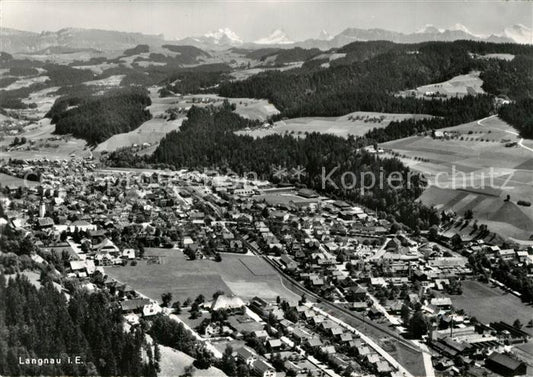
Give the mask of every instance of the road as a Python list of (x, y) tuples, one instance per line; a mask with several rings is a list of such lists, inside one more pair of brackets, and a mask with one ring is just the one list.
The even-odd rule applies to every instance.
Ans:
[(373, 260), (380, 259), (385, 253), (387, 244), (391, 241), (391, 237), (387, 237), (385, 241), (378, 251), (372, 256), (368, 259)]
[(243, 240), (247, 247), (251, 249), (254, 254), (262, 258), (274, 268), (280, 275), (285, 286), (296, 293), (301, 296), (305, 295), (308, 298), (315, 302), (319, 303), (334, 312), (341, 313), (345, 316), (348, 316), (359, 321), (366, 326), (369, 326), (379, 331), (381, 336), (393, 337), (396, 340), (413, 350), (420, 351), (420, 348), (414, 346), (405, 339), (393, 331), (384, 326), (380, 325), (365, 318), (337, 304), (331, 302), (321, 297), (305, 287), (291, 277), (285, 274), (276, 263), (275, 263), (269, 258), (263, 255), (250, 244), (247, 241)]
[[(522, 137), (517, 143), (518, 146), (531, 152), (533, 152), (533, 148), (528, 147), (524, 145), (523, 144), (524, 139)], [(483, 124), (484, 121), (492, 118), (496, 117), (496, 115), (492, 115), (492, 116), (487, 117), (477, 121), (477, 125), (487, 128), (491, 128), (484, 125)], [(505, 132), (514, 135), (518, 137), (520, 133), (513, 131), (505, 130)], [(496, 128), (492, 128), (492, 129), (501, 131), (501, 130)]]
[[(365, 331), (364, 336), (370, 340), (380, 351), (390, 363), (407, 376), (414, 376), (393, 357), (381, 348), (373, 339), (390, 338), (394, 339), (398, 344), (412, 352), (420, 353), (423, 357), (424, 351), (417, 345), (405, 339), (395, 332), (384, 326), (373, 322), (339, 305), (324, 299), (315, 293), (309, 290), (284, 272), (277, 264), (265, 255), (248, 241), (241, 238), (243, 244), (257, 256), (263, 259), (277, 271), (280, 276), (283, 285), (297, 294), (301, 296), (305, 295), (309, 299), (317, 303), (329, 312), (333, 314), (337, 321), (341, 321), (347, 326), (353, 327), (346, 323), (348, 321), (357, 323), (357, 327), (364, 327)], [(195, 197), (207, 204), (207, 202), (217, 215), (222, 216), (221, 211), (216, 204), (210, 202), (196, 193)], [(428, 369), (427, 360), (423, 359), (426, 372)], [(431, 360), (429, 360), (429, 365), (432, 371)], [(385, 250), (386, 242), (382, 249)]]
[(341, 320), (327, 313), (311, 304), (307, 304), (311, 309), (325, 316), (331, 320), (337, 323), (343, 327), (356, 334), (395, 368), (403, 375), (407, 377), (413, 377), (413, 375), (406, 369), (393, 357), (388, 353), (372, 339), (363, 333), (351, 326), (345, 323)]

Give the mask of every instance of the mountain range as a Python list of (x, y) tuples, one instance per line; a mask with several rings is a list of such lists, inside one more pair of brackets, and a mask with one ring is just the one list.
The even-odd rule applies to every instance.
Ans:
[(234, 32), (228, 28), (221, 28), (215, 31), (209, 32), (201, 36), (189, 37), (172, 41), (165, 40), (163, 35), (156, 35), (95, 29), (65, 28), (55, 32), (44, 32), (38, 33), (5, 28), (0, 28), (0, 50), (12, 53), (46, 53), (50, 51), (57, 51), (60, 47), (66, 49), (90, 49), (104, 52), (109, 51), (120, 51), (140, 44), (155, 45), (160, 45), (167, 42), (183, 45), (191, 45), (206, 50), (221, 50), (233, 47), (257, 48), (272, 47), (288, 48), (293, 47), (328, 49), (337, 48), (356, 41), (367, 41), (386, 40), (398, 43), (415, 43), (427, 41), (450, 41), (462, 39), (503, 43), (510, 43), (533, 44), (533, 32), (531, 28), (518, 24), (505, 28), (501, 33), (488, 35), (480, 35), (472, 33), (463, 25), (458, 24), (446, 29), (439, 29), (431, 25), (425, 27), (413, 33), (408, 34), (376, 28), (370, 29), (348, 28), (336, 35), (332, 36), (322, 29), (316, 38), (300, 41), (294, 41), (281, 29), (275, 30), (269, 35), (251, 42), (246, 42)]

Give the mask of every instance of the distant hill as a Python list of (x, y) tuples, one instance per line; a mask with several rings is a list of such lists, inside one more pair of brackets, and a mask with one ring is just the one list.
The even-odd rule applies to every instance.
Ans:
[(161, 45), (164, 41), (163, 35), (149, 35), (138, 33), (123, 32), (106, 30), (92, 29), (70, 28), (62, 29), (56, 32), (49, 32), (35, 33), (6, 28), (0, 28), (0, 37), (2, 40), (2, 50), (11, 53), (33, 53), (50, 48), (58, 48), (93, 49), (101, 51), (121, 51), (141, 44), (154, 45)]
[(513, 34), (480, 36), (472, 33), (462, 25), (456, 25), (451, 29), (438, 29), (432, 26), (426, 26), (425, 28), (414, 33), (406, 34), (377, 28), (368, 30), (355, 28), (348, 28), (328, 40), (320, 39), (311, 39), (297, 43), (294, 45), (306, 48), (310, 48), (314, 47), (324, 49), (337, 48), (356, 41), (389, 41), (399, 43), (417, 43), (429, 41), (449, 41), (462, 40), (485, 41), (496, 43), (524, 43), (524, 36), (527, 32), (523, 28), (515, 29), (515, 35), (519, 36), (521, 40), (515, 40), (510, 36)]
[(449, 41), (462, 40), (485, 41), (496, 43), (510, 43), (533, 44), (533, 33), (531, 29), (523, 25), (511, 25), (500, 32), (488, 35), (480, 35), (470, 32), (465, 26), (458, 24), (446, 29), (439, 29), (430, 25), (413, 33), (403, 33), (376, 28), (372, 29), (347, 28), (335, 36), (331, 36), (325, 31), (321, 31), (316, 39), (309, 39), (302, 41), (293, 41), (281, 30), (275, 30), (271, 35), (258, 39), (254, 42), (245, 41), (229, 28), (223, 28), (198, 36), (189, 36), (179, 40), (171, 42), (165, 40), (163, 35), (150, 35), (138, 33), (94, 29), (66, 28), (53, 32), (47, 31), (39, 33), (23, 31), (7, 28), (0, 28), (0, 37), (2, 41), (2, 50), (11, 53), (34, 53), (38, 51), (47, 52), (47, 48), (58, 48), (93, 49), (104, 52), (113, 51), (122, 51), (139, 45), (160, 46), (165, 43), (194, 46), (207, 51), (225, 50), (235, 47), (250, 49), (262, 49), (266, 47), (291, 48), (297, 47), (306, 48), (318, 48), (322, 50), (337, 48), (356, 41), (389, 41), (399, 43), (417, 43), (429, 41)]
[(80, 48), (61, 46), (51, 46), (44, 49), (30, 53), (30, 55), (42, 55), (65, 54), (71, 54), (83, 52), (96, 53), (100, 52), (99, 50), (92, 48)]

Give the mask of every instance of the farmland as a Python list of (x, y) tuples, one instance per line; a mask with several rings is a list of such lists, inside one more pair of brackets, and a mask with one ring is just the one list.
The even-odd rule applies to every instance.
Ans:
[(171, 292), (174, 300), (184, 301), (189, 297), (193, 298), (200, 294), (209, 297), (218, 290), (237, 295), (247, 299), (257, 296), (267, 299), (275, 299), (278, 295), (292, 301), (299, 300), (298, 296), (284, 287), (278, 274), (268, 264), (258, 257), (250, 255), (224, 254), (220, 263), (209, 260), (188, 261), (181, 251), (174, 249), (152, 249), (147, 251), (147, 255), (159, 257), (160, 264), (141, 261), (136, 266), (114, 267), (106, 268), (106, 274), (124, 283), (128, 284), (143, 294), (154, 299), (160, 299), (162, 293)]
[[(163, 345), (159, 345), (161, 356), (160, 367), (161, 369), (158, 375), (163, 376), (179, 376), (184, 374), (186, 367), (191, 366), (195, 359), (182, 352)], [(226, 375), (222, 371), (214, 367), (210, 367), (208, 370), (199, 370), (193, 367), (192, 376), (211, 377), (221, 377)]]
[[(450, 209), (461, 215), (468, 209), (472, 210), (476, 219), (488, 225), (490, 229), (519, 240), (527, 240), (533, 232), (533, 208), (516, 205), (518, 200), (533, 201), (533, 193), (529, 187), (533, 179), (533, 157), (532, 142), (519, 139), (515, 130), (496, 117), (490, 117), (483, 120), (445, 129), (446, 137), (438, 139), (427, 136), (414, 136), (381, 144), (383, 148), (392, 152), (413, 169), (424, 174), (432, 185), (424, 193), (420, 198), (423, 203), (434, 206), (439, 210)], [(510, 201), (505, 201), (507, 195), (510, 195)]]
[(468, 74), (456, 76), (444, 82), (437, 83), (421, 86), (415, 89), (402, 92), (401, 95), (418, 97), (423, 98), (442, 97), (446, 98), (455, 97), (461, 97), (470, 94), (470, 95), (483, 94), (485, 91), (480, 87), (484, 84), (480, 77), (480, 72), (475, 71)]
[[(228, 101), (236, 106), (235, 112), (245, 119), (258, 120), (264, 122), (272, 116), (280, 113), (277, 108), (266, 100), (262, 99), (242, 98), (227, 98)], [(215, 105), (220, 105), (226, 98), (211, 94), (204, 95), (192, 95), (183, 97), (190, 107), (191, 101), (196, 100), (195, 106), (201, 100), (206, 100)]]
[[(157, 91), (159, 89), (153, 86), (150, 90), (150, 97), (152, 104), (147, 108), (153, 117), (137, 128), (129, 132), (114, 135), (100, 144), (95, 148), (95, 152), (99, 152), (106, 151), (111, 152), (120, 148), (133, 146), (135, 144), (140, 146), (144, 143), (155, 145), (169, 132), (179, 129), (184, 117), (172, 120), (166, 118), (165, 113), (168, 109), (175, 107), (178, 101), (174, 98), (160, 98)], [(111, 80), (108, 84), (116, 82), (118, 80)]]
[(135, 144), (140, 146), (144, 143), (148, 143), (151, 146), (156, 144), (169, 132), (179, 129), (184, 118), (168, 121), (163, 118), (152, 118), (136, 129), (126, 133), (114, 135), (105, 141), (99, 144), (95, 149), (96, 152), (107, 151), (114, 151), (120, 148), (129, 147)]
[[(497, 321), (504, 321), (511, 324), (515, 319), (519, 319), (524, 325), (532, 319), (532, 311), (531, 307), (521, 302), (519, 298), (498, 288), (479, 282), (465, 279), (462, 283), (463, 294), (458, 296), (452, 296), (452, 301), (455, 308), (462, 309), (467, 313), (474, 316), (479, 320), (485, 323)], [(533, 335), (533, 329), (524, 327), (523, 330)]]
[(87, 150), (85, 141), (67, 135), (63, 136), (54, 135), (55, 126), (51, 124), (49, 119), (43, 119), (26, 127), (23, 132), (17, 135), (17, 137), (24, 137), (32, 142), (30, 144), (25, 144), (17, 148), (8, 148), (8, 146), (13, 140), (15, 136), (6, 137), (0, 143), (0, 158), (15, 158), (19, 159), (38, 158), (61, 159), (67, 159), (74, 156), (79, 157), (86, 157), (92, 154)]
[(302, 137), (308, 132), (316, 132), (326, 134), (330, 134), (346, 138), (350, 135), (357, 136), (362, 136), (367, 132), (375, 128), (383, 128), (393, 121), (399, 121), (413, 118), (418, 119), (431, 117), (428, 115), (397, 114), (370, 112), (355, 112), (339, 117), (312, 117), (296, 118), (280, 121), (271, 126), (265, 126), (256, 129), (240, 131), (236, 133), (256, 137), (262, 137), (274, 134), (283, 134), (287, 133), (295, 136)]
[(2, 173), (0, 173), (0, 182), (1, 182), (3, 186), (10, 186), (29, 187), (33, 187), (38, 185), (39, 183), (35, 181), (31, 181), (16, 177)]
[(273, 71), (285, 71), (296, 68), (300, 68), (304, 62), (294, 62), (282, 67), (269, 68), (267, 67), (256, 67), (232, 72), (231, 75), (234, 79), (238, 81), (240, 80), (244, 80), (252, 76), (262, 72)]
[(34, 76), (32, 77), (25, 77), (17, 80), (6, 87), (2, 89), (8, 91), (12, 90), (15, 90), (31, 86), (31, 85), (39, 83), (43, 83), (49, 80), (49, 76)]
[[(153, 152), (154, 148), (164, 136), (168, 133), (179, 129), (189, 108), (194, 105), (201, 107), (211, 104), (217, 106), (223, 103), (224, 98), (212, 94), (204, 95), (191, 95), (161, 98), (158, 93), (159, 87), (152, 87), (150, 90), (150, 96), (152, 103), (148, 108), (153, 118), (145, 122), (138, 128), (126, 133), (114, 135), (97, 146), (95, 152), (101, 152), (106, 151), (111, 152), (120, 148), (133, 146), (135, 144), (140, 146), (145, 143), (151, 144), (148, 148), (140, 151), (139, 154), (145, 154)], [(237, 113), (243, 117), (249, 119), (265, 121), (270, 117), (279, 113), (279, 111), (265, 100), (243, 98), (228, 100), (235, 105)], [(175, 119), (170, 119), (168, 115), (168, 111), (176, 111), (178, 115)]]

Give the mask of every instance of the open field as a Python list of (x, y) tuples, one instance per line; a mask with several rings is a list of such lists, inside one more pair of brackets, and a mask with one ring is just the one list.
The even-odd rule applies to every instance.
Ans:
[(235, 112), (244, 118), (255, 120), (265, 121), (269, 118), (280, 113), (275, 106), (271, 104), (266, 100), (235, 99), (229, 102), (234, 103), (237, 105)]
[(55, 101), (59, 96), (55, 94), (60, 87), (52, 87), (34, 92), (31, 93), (28, 98), (21, 101), (27, 104), (35, 103), (38, 107), (34, 109), (27, 109), (21, 110), (21, 115), (33, 117), (43, 118), (47, 112), (51, 109)]
[(111, 152), (124, 147), (128, 147), (136, 144), (140, 146), (144, 143), (149, 143), (151, 146), (159, 143), (160, 140), (170, 132), (179, 129), (184, 118), (168, 121), (166, 119), (158, 118), (152, 118), (140, 126), (136, 129), (129, 132), (115, 135), (98, 145), (95, 149), (96, 152), (107, 151)]
[[(185, 372), (185, 368), (189, 366), (194, 362), (194, 358), (191, 357), (184, 353), (163, 345), (159, 345), (161, 355), (160, 366), (161, 369), (157, 376), (166, 377), (182, 376)], [(222, 371), (214, 367), (210, 367), (208, 370), (200, 370), (193, 368), (192, 376), (205, 377), (221, 377), (226, 376)]]
[(47, 158), (52, 159), (68, 159), (71, 157), (86, 157), (91, 155), (90, 151), (86, 149), (86, 141), (66, 135), (54, 135), (55, 125), (50, 124), (50, 119), (43, 119), (26, 127), (23, 133), (17, 135), (17, 137), (24, 137), (28, 140), (34, 143), (28, 150), (28, 144), (23, 145), (20, 149), (14, 150), (4, 150), (13, 140), (14, 136), (4, 138), (0, 143), (0, 159), (4, 158), (29, 159)]
[[(200, 95), (192, 95), (160, 98), (158, 93), (159, 87), (153, 87), (149, 89), (152, 103), (147, 109), (151, 112), (153, 118), (144, 123), (136, 129), (129, 132), (115, 135), (98, 145), (95, 149), (96, 152), (106, 151), (110, 152), (120, 148), (132, 146), (134, 144), (141, 145), (144, 143), (149, 143), (150, 147), (138, 153), (143, 154), (152, 153), (156, 144), (168, 133), (175, 130), (179, 130), (181, 124), (185, 118), (186, 111), (192, 106), (222, 105), (224, 98), (212, 94)], [(243, 98), (228, 99), (236, 105), (236, 113), (245, 118), (256, 120), (265, 121), (271, 116), (280, 113), (277, 109), (266, 100), (262, 100)], [(176, 120), (167, 120), (165, 114), (168, 109), (180, 110), (182, 111)]]
[[(207, 94), (203, 95), (190, 95), (183, 97), (189, 107), (194, 103), (191, 103), (193, 99), (199, 100), (200, 99), (209, 99), (213, 105), (221, 105), (225, 99), (227, 99), (231, 104), (235, 104), (236, 108), (235, 112), (244, 118), (254, 120), (258, 120), (263, 122), (267, 120), (271, 117), (280, 113), (276, 107), (268, 102), (268, 100), (262, 99), (242, 98), (225, 98), (214, 94)], [(198, 105), (198, 102), (193, 105)]]
[(0, 183), (4, 186), (10, 186), (29, 187), (33, 187), (39, 185), (39, 182), (26, 180), (21, 178), (16, 177), (2, 173), (0, 173)]
[(426, 85), (418, 87), (415, 89), (401, 92), (400, 95), (408, 96), (412, 96), (424, 98), (441, 97), (447, 98), (454, 97), (461, 97), (469, 94), (473, 95), (485, 93), (481, 87), (484, 83), (480, 78), (480, 72), (475, 71), (465, 75), (459, 75), (454, 77), (449, 80), (443, 82)]
[(515, 55), (506, 53), (493, 53), (491, 54), (487, 54), (479, 56), (478, 57), (482, 59), (496, 59), (508, 61), (512, 61), (514, 59)]
[(102, 74), (105, 70), (118, 67), (119, 65), (116, 63), (103, 62), (103, 63), (91, 65), (76, 65), (71, 67), (74, 68), (82, 70), (89, 70), (95, 73), (96, 74)]
[(272, 68), (266, 67), (256, 67), (247, 69), (232, 71), (231, 76), (237, 81), (241, 81), (246, 79), (252, 76), (262, 72), (273, 71), (285, 71), (296, 68), (300, 68), (303, 64), (303, 62), (295, 62), (286, 65), (282, 67), (276, 67)]
[(27, 77), (21, 78), (2, 89), (9, 91), (31, 86), (31, 85), (39, 83), (43, 83), (49, 80), (49, 76), (34, 76), (30, 77)]
[(270, 300), (275, 299), (278, 295), (292, 301), (298, 300), (299, 296), (288, 290), (281, 282), (279, 275), (265, 262), (257, 256), (224, 254), (221, 262), (216, 262), (209, 260), (188, 261), (181, 251), (174, 249), (151, 249), (147, 255), (160, 255), (161, 264), (149, 264), (145, 261), (139, 262), (137, 266), (114, 267), (106, 267), (106, 273), (113, 278), (128, 284), (143, 294), (156, 300), (160, 300), (161, 294), (168, 291), (172, 293), (174, 300), (184, 301), (189, 297), (193, 298), (200, 294), (209, 297), (218, 290), (224, 291), (228, 294), (232, 293), (246, 299), (257, 296)]
[(118, 87), (125, 76), (126, 75), (114, 75), (98, 80), (87, 81), (83, 83), (88, 86), (107, 87)]
[(267, 126), (250, 130), (239, 131), (237, 134), (258, 137), (262, 137), (274, 134), (283, 134), (288, 133), (298, 137), (304, 137), (306, 132), (315, 132), (334, 135), (346, 138), (350, 135), (361, 136), (375, 128), (383, 128), (393, 121), (399, 121), (412, 118), (419, 119), (430, 117), (429, 115), (399, 114), (368, 112), (354, 112), (352, 113), (338, 117), (307, 117), (290, 119), (277, 122), (272, 126)]
[[(112, 58), (116, 57), (122, 54), (123, 51), (117, 51), (113, 52), (109, 51), (104, 52), (100, 52), (96, 50), (91, 50), (89, 49), (80, 51), (64, 53), (44, 53), (40, 54), (32, 53), (16, 53), (12, 55), (18, 59), (26, 59), (40, 61), (45, 62), (50, 61), (55, 63), (64, 65), (69, 64), (76, 61), (80, 62), (83, 61), (87, 61), (93, 58), (101, 57)], [(87, 69), (89, 69), (93, 66), (87, 66)]]
[[(472, 210), (476, 219), (488, 225), (490, 230), (518, 240), (528, 240), (533, 233), (533, 207), (517, 206), (518, 199), (533, 202), (533, 191), (531, 187), (533, 180), (533, 154), (531, 141), (521, 141), (514, 129), (495, 116), (483, 120), (445, 129), (450, 138), (436, 139), (430, 137), (414, 136), (381, 144), (384, 149), (393, 151), (413, 170), (423, 173), (429, 181), (431, 185), (419, 199), (424, 203), (440, 209), (451, 209), (461, 215), (468, 209)], [(504, 146), (510, 143), (517, 143), (510, 147)], [(504, 201), (510, 194), (510, 202)]]
[[(462, 281), (463, 294), (458, 296), (451, 296), (453, 306), (458, 309), (464, 309), (466, 313), (474, 316), (482, 322), (487, 323), (498, 321), (504, 321), (511, 324), (518, 318), (525, 326), (533, 317), (533, 311), (531, 306), (526, 305), (517, 297), (500, 289), (480, 282), (470, 280)], [(521, 328), (533, 336), (533, 329), (525, 327)]]
[[(235, 104), (236, 108), (235, 112), (245, 118), (253, 120), (265, 121), (272, 116), (280, 113), (278, 109), (277, 109), (265, 99), (241, 98), (229, 98), (221, 97), (215, 94), (204, 94), (202, 95), (188, 95), (183, 97), (183, 102), (179, 102), (179, 107), (189, 107), (193, 105), (198, 106), (205, 106), (205, 104), (199, 102), (201, 99), (208, 100), (209, 104), (217, 106), (222, 104), (224, 100), (228, 100), (230, 104)], [(197, 101), (194, 104), (193, 101)]]
[(101, 143), (95, 148), (95, 152), (99, 152), (106, 151), (111, 152), (120, 148), (133, 146), (135, 144), (140, 146), (144, 143), (148, 143), (151, 146), (158, 144), (161, 139), (169, 132), (179, 129), (184, 118), (179, 118), (171, 121), (164, 118), (165, 111), (176, 106), (176, 98), (160, 98), (157, 92), (158, 88), (154, 87), (150, 89), (150, 96), (152, 104), (147, 108), (154, 117), (147, 121), (137, 128), (129, 132), (114, 135), (105, 141)]

